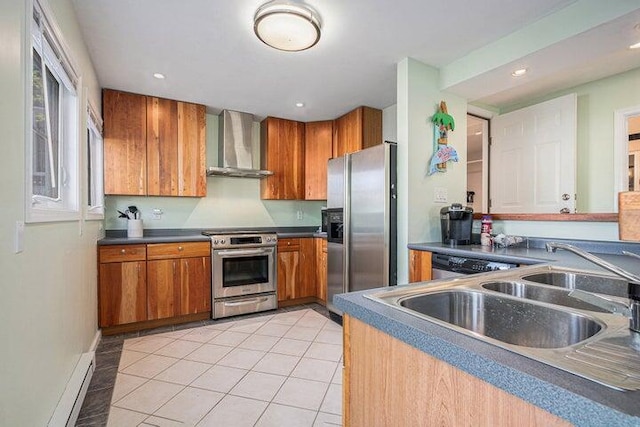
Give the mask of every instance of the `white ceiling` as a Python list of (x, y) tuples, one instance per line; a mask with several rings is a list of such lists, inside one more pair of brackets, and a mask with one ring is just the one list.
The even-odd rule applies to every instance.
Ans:
[[(407, 57), (441, 68), (573, 4), (577, 0), (463, 0), (453, 1), (417, 0), (307, 0), (321, 14), (323, 33), (320, 42), (310, 50), (296, 53), (276, 51), (261, 43), (253, 33), (253, 15), (264, 0), (72, 0), (100, 82), (104, 87), (200, 103), (214, 114), (223, 108), (249, 112), (261, 118), (269, 115), (304, 121), (332, 119), (362, 104), (383, 109), (396, 103), (396, 63)], [(519, 102), (523, 97), (549, 92), (640, 66), (640, 52), (625, 49), (634, 37), (640, 41), (640, 32), (632, 27), (640, 22), (640, 2), (636, 0), (615, 0), (639, 3), (634, 13), (549, 46), (522, 58), (532, 72), (517, 82), (511, 81), (509, 63), (460, 82), (446, 89), (470, 99), (498, 107)], [(167, 79), (158, 80), (151, 77), (156, 71), (165, 74)], [(296, 102), (306, 103), (304, 108), (294, 107)], [(580, 69), (577, 76), (568, 72)]]

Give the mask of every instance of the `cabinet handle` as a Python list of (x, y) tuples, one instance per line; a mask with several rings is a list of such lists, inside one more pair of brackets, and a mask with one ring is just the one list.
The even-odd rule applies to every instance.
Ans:
[(287, 246), (290, 246), (291, 244), (291, 242), (287, 242)]
[(178, 246), (178, 250), (181, 251), (185, 250), (184, 249), (183, 246)]
[(121, 254), (125, 255), (123, 254), (126, 254), (126, 250), (125, 249), (121, 249), (120, 253), (121, 251)]

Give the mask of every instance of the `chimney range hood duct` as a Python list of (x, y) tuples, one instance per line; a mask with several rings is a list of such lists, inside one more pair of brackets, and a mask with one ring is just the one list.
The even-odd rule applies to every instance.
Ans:
[(218, 167), (212, 166), (207, 169), (207, 176), (223, 176), (257, 178), (263, 178), (267, 176), (273, 175), (273, 172), (265, 170), (258, 170), (254, 164), (252, 136), (253, 118), (253, 114), (227, 110), (223, 110), (219, 116), (218, 164)]

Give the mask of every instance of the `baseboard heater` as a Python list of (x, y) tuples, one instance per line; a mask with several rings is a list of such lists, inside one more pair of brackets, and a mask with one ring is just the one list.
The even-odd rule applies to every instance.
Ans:
[(95, 368), (95, 352), (82, 353), (76, 366), (61, 398), (48, 424), (49, 427), (73, 427), (75, 425)]

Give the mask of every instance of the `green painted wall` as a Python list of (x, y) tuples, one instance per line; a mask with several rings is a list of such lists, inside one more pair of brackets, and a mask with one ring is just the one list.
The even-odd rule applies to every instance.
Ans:
[[(398, 64), (397, 81), (398, 189), (398, 283), (406, 283), (408, 279), (408, 253), (406, 247), (409, 242), (439, 241), (440, 237), (439, 209), (454, 202), (466, 203), (466, 120), (467, 104), (465, 99), (440, 90), (440, 78), (438, 70), (413, 59), (406, 58)], [(447, 103), (448, 111), (454, 118), (456, 130), (449, 132), (448, 141), (457, 151), (460, 158), (458, 163), (448, 163), (446, 173), (438, 173), (427, 177), (428, 166), (433, 153), (433, 126), (430, 120), (442, 99)], [(447, 203), (434, 203), (434, 192), (436, 188), (443, 188), (447, 193)]]
[[(102, 235), (102, 221), (74, 221), (51, 223), (27, 224), (24, 235), (24, 252), (14, 253), (15, 222), (25, 218), (25, 110), (29, 102), (25, 98), (26, 57), (30, 54), (27, 35), (31, 16), (30, 1), (3, 1), (0, 17), (0, 124), (3, 139), (0, 172), (2, 202), (0, 206), (0, 296), (0, 338), (2, 345), (0, 356), (0, 426), (43, 426), (47, 424), (62, 394), (81, 353), (88, 351), (97, 332), (96, 240)], [(100, 89), (78, 26), (70, 0), (48, 0), (64, 37), (81, 71), (84, 91), (96, 106), (100, 106)], [(84, 108), (81, 123), (86, 123)], [(81, 148), (87, 144), (82, 139)]]

